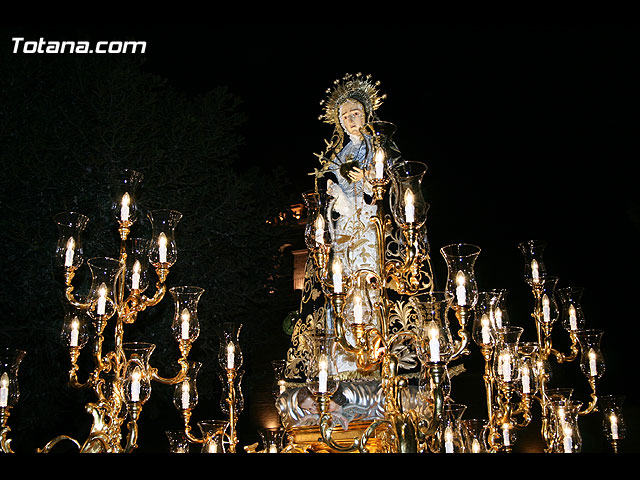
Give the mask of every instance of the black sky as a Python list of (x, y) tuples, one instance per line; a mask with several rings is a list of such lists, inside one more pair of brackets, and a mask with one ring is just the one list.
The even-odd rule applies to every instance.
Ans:
[(509, 262), (519, 262), (516, 242), (538, 237), (551, 242), (553, 251), (571, 264), (567, 269), (579, 279), (596, 262), (601, 276), (614, 276), (619, 264), (607, 261), (621, 245), (637, 240), (639, 220), (635, 171), (638, 98), (638, 31), (633, 26), (601, 25), (528, 25), (437, 27), (385, 29), (371, 37), (342, 28), (328, 29), (312, 25), (295, 28), (222, 26), (218, 21), (215, 26), (101, 27), (4, 27), (3, 49), (12, 48), (10, 37), (20, 35), (33, 40), (146, 40), (146, 69), (168, 79), (170, 85), (193, 96), (223, 84), (242, 99), (248, 120), (242, 161), (267, 168), (286, 167), (299, 192), (312, 188), (312, 180), (306, 174), (319, 164), (313, 153), (321, 151), (332, 129), (319, 121), (320, 103), (332, 82), (348, 72), (371, 74), (388, 98), (378, 112), (380, 117), (397, 125), (396, 141), (405, 158), (428, 163), (425, 194), (431, 206), (428, 226), (434, 251), (445, 244), (463, 241), (481, 244), (489, 263), (506, 255)]

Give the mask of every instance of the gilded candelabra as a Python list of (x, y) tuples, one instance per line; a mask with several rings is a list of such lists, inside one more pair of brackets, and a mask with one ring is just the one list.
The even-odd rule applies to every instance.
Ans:
[[(475, 263), (481, 251), (477, 246), (463, 243), (445, 246), (440, 251), (447, 264), (447, 282), (443, 292), (433, 292), (433, 278), (429, 278), (427, 291), (422, 290), (424, 270), (431, 272), (430, 258), (420, 239), (420, 229), (425, 223), (428, 206), (422, 197), (421, 182), (427, 167), (423, 163), (401, 161), (391, 166), (385, 149), (396, 127), (384, 122), (375, 122), (362, 128), (370, 160), (363, 170), (378, 208), (371, 220), (375, 227), (380, 272), (364, 269), (349, 269), (332, 238), (329, 219), (323, 216), (322, 202), (317, 192), (307, 199), (308, 213), (305, 239), (316, 268), (316, 275), (331, 308), (333, 319), (332, 329), (306, 334), (310, 352), (306, 386), (316, 400), (321, 438), (329, 452), (370, 451), (371, 439), (377, 437), (376, 451), (401, 452), (512, 452), (520, 430), (532, 424), (534, 401), (541, 406), (542, 435), (547, 453), (573, 453), (581, 451), (581, 436), (578, 423), (579, 417), (598, 411), (598, 404), (602, 404), (604, 433), (616, 452), (626, 431), (621, 413), (622, 396), (597, 397), (597, 385), (604, 372), (604, 363), (600, 345), (602, 331), (586, 329), (580, 301), (582, 289), (570, 287), (556, 290), (557, 277), (547, 275), (542, 256), (545, 242), (529, 241), (518, 245), (525, 257), (525, 279), (531, 288), (534, 300), (533, 317), (536, 329), (537, 342), (521, 341), (523, 327), (511, 325), (505, 306), (507, 290), (479, 291), (475, 273)], [(352, 355), (359, 371), (366, 373), (379, 368), (385, 415), (360, 428), (362, 432), (349, 441), (336, 441), (331, 409), (332, 398), (340, 383), (335, 357), (338, 348)], [(466, 406), (452, 402), (447, 368), (450, 362), (470, 353), (469, 342), (474, 340), (484, 359), (484, 379), (487, 419), (462, 419)], [(591, 389), (590, 400), (584, 404), (572, 397), (573, 389), (549, 388), (552, 360), (559, 364), (578, 361)], [(421, 364), (418, 405), (408, 405), (403, 399), (409, 385), (408, 377), (399, 372), (399, 359), (393, 350), (394, 343), (407, 340), (412, 346)], [(407, 297), (423, 311), (418, 328), (407, 328), (392, 332), (390, 326), (392, 303), (389, 297), (390, 288)], [(384, 244), (386, 231), (399, 228), (405, 243), (401, 257), (386, 258)], [(560, 316), (571, 341), (568, 353), (563, 353), (553, 346), (551, 337), (553, 326)], [(458, 325), (457, 335), (452, 334), (447, 317), (449, 311), (454, 312)], [(288, 451), (305, 451), (305, 446), (289, 444)], [(384, 202), (388, 197), (391, 215), (385, 215)]]
[[(472, 269), (459, 265), (450, 257), (459, 281), (467, 283), (458, 286), (458, 293), (464, 288), (467, 299), (455, 300), (455, 288), (444, 302), (454, 305), (460, 329), (456, 340), (449, 337), (444, 312), (439, 308), (415, 330), (390, 331), (391, 303), (389, 289), (414, 300), (420, 292), (429, 291), (428, 297), (434, 300), (431, 266), (427, 250), (419, 239), (429, 206), (423, 199), (421, 183), (427, 167), (424, 163), (402, 161), (392, 166), (387, 149), (395, 127), (387, 122), (375, 122), (364, 126), (362, 130), (368, 146), (370, 162), (364, 169), (367, 180), (372, 187), (378, 213), (369, 220), (374, 224), (380, 271), (346, 268), (331, 237), (323, 211), (319, 208), (310, 208), (307, 221), (306, 240), (316, 266), (317, 278), (334, 312), (335, 324), (331, 332), (317, 332), (307, 336), (312, 352), (307, 374), (307, 386), (316, 399), (320, 415), (320, 429), (323, 441), (334, 451), (356, 451), (367, 452), (370, 439), (378, 434), (385, 439), (382, 449), (393, 452), (416, 452), (438, 447), (440, 426), (445, 410), (444, 383), (447, 363), (467, 353), (469, 337), (466, 330), (467, 316), (475, 281)], [(360, 436), (347, 445), (334, 441), (330, 407), (331, 397), (339, 385), (335, 379), (334, 350), (338, 345), (344, 351), (352, 354), (359, 371), (379, 369), (384, 397), (384, 418), (373, 421)], [(408, 380), (399, 370), (399, 359), (392, 347), (398, 342), (410, 342), (420, 358), (430, 391), (430, 405), (421, 411), (406, 407), (402, 397)], [(385, 254), (386, 231), (398, 227), (404, 241), (402, 255), (387, 258)], [(388, 192), (391, 215), (384, 212)], [(449, 262), (448, 251), (442, 251)]]
[[(196, 377), (201, 363), (189, 361), (189, 353), (200, 332), (197, 307), (203, 288), (193, 286), (179, 286), (168, 289), (174, 300), (175, 312), (171, 328), (179, 350), (178, 373), (169, 378), (161, 376), (149, 360), (156, 346), (148, 342), (124, 342), (125, 329), (136, 322), (139, 313), (160, 303), (167, 292), (166, 278), (178, 258), (174, 231), (183, 214), (173, 210), (153, 210), (148, 215), (152, 228), (151, 240), (129, 237), (140, 212), (136, 196), (142, 176), (139, 172), (128, 170), (114, 184), (112, 211), (118, 226), (120, 245), (119, 258), (91, 258), (86, 261), (91, 273), (91, 285), (87, 294), (81, 297), (74, 292), (73, 280), (84, 261), (82, 234), (89, 220), (86, 216), (75, 212), (60, 213), (54, 219), (60, 231), (55, 256), (64, 273), (66, 306), (62, 335), (70, 354), (69, 384), (76, 389), (91, 389), (97, 399), (85, 406), (94, 419), (87, 438), (81, 442), (66, 435), (56, 436), (37, 452), (46, 453), (62, 441), (71, 441), (80, 452), (131, 453), (138, 445), (138, 422), (144, 405), (150, 397), (152, 382), (175, 386), (174, 403), (184, 418), (184, 431), (167, 433), (173, 451), (187, 448), (189, 443), (203, 444), (203, 452), (234, 452), (237, 441), (235, 426), (242, 403), (238, 371), (242, 357), (237, 337), (225, 341), (223, 348), (233, 347), (229, 354), (225, 349), (225, 383), (229, 392), (223, 401), (228, 420), (199, 422), (202, 436), (193, 435), (189, 422), (197, 402)], [(3, 356), (1, 380), (0, 393), (0, 411), (2, 416), (1, 451), (11, 453), (8, 422), (9, 410), (18, 400), (17, 371), (24, 352), (8, 351)], [(94, 368), (82, 382), (78, 376), (80, 353), (91, 340), (90, 328), (94, 330), (91, 352)], [(107, 328), (110, 324), (112, 328), (113, 351), (104, 352)], [(155, 290), (151, 296), (145, 294), (151, 284), (151, 269), (156, 272)]]

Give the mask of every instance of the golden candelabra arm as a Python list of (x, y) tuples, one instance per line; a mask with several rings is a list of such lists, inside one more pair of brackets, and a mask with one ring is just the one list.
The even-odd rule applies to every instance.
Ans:
[(492, 424), (493, 420), (493, 392), (494, 378), (491, 365), (493, 350), (492, 346), (488, 345), (489, 346), (482, 346), (481, 351), (485, 361), (485, 367), (483, 377), (485, 388), (488, 419), (489, 424)]
[(468, 347), (470, 337), (466, 327), (468, 319), (468, 314), (469, 310), (467, 306), (453, 306), (454, 311), (460, 327), (457, 332), (459, 340), (455, 342), (455, 351), (451, 354), (450, 360), (454, 360), (462, 356), (470, 354)]
[(513, 425), (517, 428), (523, 428), (527, 426), (531, 423), (533, 416), (531, 412), (531, 404), (532, 396), (529, 394), (523, 394), (518, 403), (513, 411), (513, 418), (521, 417), (520, 420), (515, 420)]
[(149, 307), (152, 307), (158, 304), (163, 298), (166, 292), (166, 278), (169, 272), (169, 269), (160, 269), (156, 269), (157, 275), (158, 273), (159, 280), (156, 284), (156, 291), (153, 297), (151, 298), (144, 296), (141, 297), (141, 305), (139, 308), (139, 312)]
[(237, 420), (236, 405), (235, 386), (236, 372), (235, 368), (227, 368), (226, 371), (227, 376), (228, 392), (227, 401), (229, 412), (229, 434), (228, 432), (229, 449), (230, 453), (235, 453), (238, 442), (236, 428)]
[(560, 363), (571, 362), (577, 359), (580, 352), (578, 340), (575, 332), (571, 331), (570, 334), (571, 341), (570, 352), (569, 354), (563, 354), (557, 350), (553, 348), (550, 349), (550, 354), (554, 356), (559, 364)]
[(591, 389), (590, 400), (585, 409), (578, 412), (578, 415), (582, 416), (587, 415), (593, 412), (598, 411), (597, 405), (598, 401), (598, 397), (596, 392), (597, 386), (597, 381), (595, 377), (589, 377), (588, 381)]
[(137, 448), (138, 432), (138, 420), (141, 410), (141, 405), (137, 402), (131, 402), (127, 407), (130, 420), (127, 425), (128, 430), (127, 437), (126, 445), (124, 449), (124, 453), (129, 453)]
[(0, 407), (0, 452), (5, 453), (14, 453), (10, 446), (11, 440), (8, 436), (11, 430), (8, 426), (8, 419), (10, 415), (10, 407)]
[(91, 302), (85, 303), (78, 301), (73, 293), (74, 288), (72, 284), (73, 277), (75, 276), (75, 267), (65, 267), (65, 296), (68, 302), (73, 306), (79, 309), (84, 310), (88, 310), (91, 306)]
[(69, 383), (72, 387), (77, 389), (81, 389), (89, 387), (93, 384), (93, 377), (91, 377), (84, 383), (80, 382), (77, 377), (77, 374), (79, 367), (77, 363), (80, 353), (80, 347), (70, 347), (70, 355), (71, 367), (69, 373)]
[(430, 423), (422, 422), (421, 429), (424, 436), (427, 437), (435, 435), (439, 428), (442, 421), (442, 416), (444, 407), (445, 397), (442, 387), (445, 374), (445, 364), (442, 362), (427, 362), (427, 372), (431, 381), (433, 393), (433, 411), (432, 418)]
[(177, 360), (181, 367), (180, 372), (173, 377), (167, 378), (160, 376), (156, 368), (150, 368), (150, 372), (152, 380), (162, 384), (169, 385), (173, 385), (177, 384), (181, 382), (186, 378), (188, 371), (189, 367), (189, 363), (187, 357), (183, 357)]
[(65, 435), (61, 435), (56, 437), (48, 442), (44, 447), (36, 449), (36, 453), (49, 453), (52, 448), (59, 443), (63, 441), (69, 441), (73, 443), (77, 447), (80, 452), (81, 446), (79, 442), (71, 437)]
[(181, 409), (181, 414), (183, 419), (184, 427), (184, 431), (188, 441), (194, 443), (198, 444), (202, 444), (205, 442), (205, 438), (199, 438), (195, 436), (192, 432), (192, 427), (191, 429), (190, 423), (192, 412), (191, 408)]
[(155, 306), (163, 299), (166, 293), (166, 285), (165, 281), (170, 269), (155, 269), (161, 279), (156, 284), (156, 291), (151, 298), (140, 294), (139, 291), (133, 291), (126, 300), (122, 301), (120, 312), (123, 323), (130, 324), (135, 322), (138, 313), (144, 311), (146, 308)]

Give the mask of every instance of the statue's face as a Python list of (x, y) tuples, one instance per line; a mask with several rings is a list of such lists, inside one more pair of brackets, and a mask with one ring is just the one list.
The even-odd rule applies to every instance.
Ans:
[(365, 114), (363, 105), (359, 102), (354, 100), (347, 100), (340, 106), (340, 116), (342, 125), (349, 135), (361, 136), (360, 129), (365, 124)]

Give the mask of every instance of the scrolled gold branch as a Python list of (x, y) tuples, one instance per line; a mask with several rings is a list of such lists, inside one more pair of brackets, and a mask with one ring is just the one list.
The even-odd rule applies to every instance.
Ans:
[(181, 367), (180, 372), (172, 378), (166, 378), (159, 375), (157, 368), (150, 368), (151, 379), (162, 384), (170, 385), (174, 385), (184, 381), (187, 375), (189, 366), (189, 361), (185, 358), (180, 358), (178, 361)]

